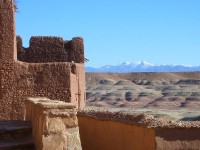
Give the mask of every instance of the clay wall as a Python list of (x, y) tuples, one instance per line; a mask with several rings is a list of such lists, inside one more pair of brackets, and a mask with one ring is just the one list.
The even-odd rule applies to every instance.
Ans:
[(120, 122), (99, 120), (91, 118), (85, 117), (78, 117), (80, 133), (80, 136), (82, 144), (82, 149), (85, 150), (155, 150), (155, 142), (154, 138), (155, 134), (154, 129), (149, 129), (141, 126), (126, 124)]
[(22, 40), (20, 36), (17, 36), (17, 51), (18, 57), (17, 55), (18, 60), (25, 62), (32, 63), (39, 63), (58, 62), (70, 62), (74, 61), (76, 63), (84, 63), (84, 50), (83, 39), (79, 37), (74, 38), (70, 41), (65, 41), (60, 37), (37, 36), (31, 37), (30, 44), (31, 45), (27, 48), (22, 47)]
[(87, 111), (83, 111), (78, 113), (78, 118), (79, 124), (80, 134), (82, 145), (83, 150), (108, 150), (112, 149), (119, 150), (128, 150), (132, 149), (137, 150), (189, 150), (198, 150), (200, 147), (200, 122), (184, 122), (168, 121), (155, 118), (153, 116), (145, 114), (140, 114), (111, 112)]
[[(5, 62), (3, 66), (1, 75), (4, 77), (1, 81), (2, 87), (2, 96), (0, 108), (0, 120), (19, 119), (23, 119), (25, 110), (24, 101), (27, 97), (32, 96), (32, 97), (39, 96), (46, 97), (52, 99), (60, 100), (66, 102), (72, 102), (76, 104), (78, 108), (85, 108), (85, 81), (84, 77), (85, 73), (84, 70), (84, 66), (80, 64), (73, 64), (73, 65), (77, 66), (76, 69), (76, 74), (72, 73), (72, 64), (67, 62), (58, 63), (31, 63), (31, 64), (18, 61), (17, 62), (5, 64)], [(78, 93), (78, 89), (80, 89), (80, 93)], [(74, 89), (74, 91), (71, 90)]]
[[(0, 0), (0, 67), (1, 71), (0, 73), (1, 81), (0, 86), (1, 84), (0, 91), (0, 115), (1, 113), (2, 115), (8, 106), (5, 108), (3, 108), (3, 103), (7, 103), (9, 104), (12, 102), (11, 101), (7, 99), (4, 99), (2, 98), (6, 96), (4, 95), (8, 95), (11, 93), (3, 93), (8, 90), (5, 90), (6, 87), (9, 90), (13, 88), (9, 86), (12, 81), (9, 81), (9, 74), (7, 72), (10, 72), (14, 69), (12, 65), (10, 65), (14, 63), (12, 62), (16, 60), (16, 46), (15, 25), (14, 17), (13, 12), (14, 14), (14, 9), (13, 5), (14, 5), (12, 0)], [(7, 66), (8, 71), (6, 72), (4, 70), (5, 66)], [(7, 84), (8, 82), (8, 86)], [(1, 115), (0, 116), (1, 119)]]
[[(84, 66), (80, 64), (73, 64), (78, 67), (76, 68), (80, 72), (75, 74), (71, 72), (72, 70), (72, 64), (67, 62), (59, 63), (46, 63), (42, 64), (38, 63), (24, 63), (18, 61), (18, 62), (3, 64), (1, 76), (3, 77), (1, 81), (2, 89), (1, 88), (2, 94), (0, 109), (0, 120), (11, 119), (22, 119), (24, 116), (25, 107), (24, 109), (24, 101), (27, 97), (32, 96), (44, 96), (53, 99), (60, 100), (66, 102), (72, 102), (76, 104), (79, 108), (83, 108), (85, 105), (84, 99), (85, 100), (84, 94), (85, 92)], [(78, 89), (80, 89), (80, 93), (78, 93)], [(71, 90), (74, 89), (74, 91)]]
[(70, 82), (71, 98), (71, 102), (74, 103), (78, 104), (78, 108), (84, 108), (85, 106), (86, 95), (85, 94), (85, 70), (83, 65), (79, 64), (71, 64), (71, 71), (72, 73), (70, 75)]
[[(24, 115), (24, 101), (27, 97), (32, 96), (45, 96), (49, 98), (60, 100), (67, 102), (71, 102), (70, 80), (71, 68), (70, 63), (59, 63), (37, 64), (31, 64), (19, 62), (16, 62), (12, 64), (4, 64), (2, 71), (3, 78), (1, 83), (3, 88), (2, 89), (3, 95), (1, 103), (1, 108), (0, 119), (22, 119)], [(10, 68), (7, 67), (10, 66)]]
[(83, 39), (79, 37), (76, 37), (75, 39), (74, 37), (70, 43), (71, 43), (71, 49), (69, 49), (69, 55), (68, 53), (69, 57), (69, 60), (70, 62), (73, 61), (77, 63), (83, 63), (84, 61), (84, 50), (83, 52), (84, 47), (83, 43)]
[(184, 127), (180, 128), (180, 127), (173, 128), (167, 127), (169, 128), (164, 127), (162, 128), (156, 128), (155, 137), (157, 148), (157, 150), (199, 150), (200, 148), (200, 129), (196, 127)]
[(15, 11), (13, 5), (14, 5), (12, 0), (0, 0), (0, 59), (3, 61), (16, 60), (17, 55), (16, 52), (16, 41), (15, 28), (15, 24), (13, 12)]

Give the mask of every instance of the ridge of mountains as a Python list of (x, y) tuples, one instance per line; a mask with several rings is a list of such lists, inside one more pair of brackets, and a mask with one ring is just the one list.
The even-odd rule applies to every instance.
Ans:
[(169, 65), (156, 65), (149, 63), (145, 61), (140, 61), (138, 62), (130, 62), (132, 63), (127, 62), (123, 62), (117, 65), (108, 65), (101, 67), (97, 68), (93, 67), (86, 67), (86, 72), (114, 72), (119, 73), (136, 72), (187, 72), (200, 71), (200, 66), (181, 65), (173, 65), (175, 64)]

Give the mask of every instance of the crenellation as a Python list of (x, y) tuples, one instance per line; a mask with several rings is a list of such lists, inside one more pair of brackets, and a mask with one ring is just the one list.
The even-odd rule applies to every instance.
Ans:
[(65, 50), (69, 53), (71, 49), (71, 41), (65, 40), (64, 42), (64, 46)]
[(47, 36), (35, 36), (30, 38), (30, 45), (27, 49), (22, 46), (22, 39), (19, 37), (17, 37), (17, 44), (18, 60), (25, 62), (32, 63), (39, 63), (58, 62), (69, 62), (84, 63), (84, 50), (83, 39), (80, 37), (73, 38), (71, 41), (64, 41), (63, 38), (59, 37)]
[(77, 63), (84, 63), (84, 48), (83, 39), (80, 37), (76, 37), (72, 39), (71, 44), (71, 50), (69, 56), (69, 61), (73, 61)]
[(43, 36), (33, 36), (32, 38), (31, 36), (30, 43), (30, 47), (32, 50), (43, 49), (47, 49), (48, 47), (49, 51), (52, 50), (52, 51), (54, 50), (55, 52), (55, 49), (63, 49), (64, 47), (64, 43), (63, 38), (59, 37)]
[(68, 57), (67, 53), (64, 48), (64, 43), (62, 38), (58, 37), (52, 37), (34, 36), (36, 37), (31, 37), (30, 41), (30, 45), (29, 48), (25, 49), (25, 54), (22, 56), (18, 57), (20, 61), (22, 61), (32, 63), (39, 63), (58, 62), (67, 62)]
[(22, 40), (23, 39), (19, 36), (16, 37), (17, 45), (17, 59), (19, 60), (23, 60), (24, 54), (25, 56), (25, 50), (22, 45), (23, 45)]

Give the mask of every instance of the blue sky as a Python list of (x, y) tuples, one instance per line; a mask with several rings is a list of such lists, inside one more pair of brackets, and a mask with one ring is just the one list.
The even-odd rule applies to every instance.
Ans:
[(81, 36), (84, 38), (85, 46), (85, 55), (90, 61), (86, 64), (87, 66), (98, 67), (109, 64), (114, 65), (124, 61), (146, 61), (155, 64), (177, 64), (200, 65), (200, 0), (116, 0), (114, 1), (108, 0), (33, 0), (19, 0), (18, 5), (19, 11), (16, 15), (17, 34), (22, 36), (23, 40), (24, 46), (28, 47), (30, 37), (35, 35), (54, 36), (60, 36), (69, 41), (72, 37)]

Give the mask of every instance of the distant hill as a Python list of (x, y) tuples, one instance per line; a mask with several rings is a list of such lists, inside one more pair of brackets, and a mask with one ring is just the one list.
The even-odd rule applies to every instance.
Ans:
[(142, 72), (135, 73), (86, 73), (86, 82), (87, 86), (86, 91), (86, 102), (87, 106), (103, 107), (112, 108), (132, 108), (136, 109), (140, 108), (145, 109), (171, 109), (176, 110), (181, 109), (200, 110), (200, 72), (181, 72), (177, 73), (171, 72), (158, 72), (154, 73), (150, 72), (140, 73)]
[(108, 65), (98, 68), (90, 67), (86, 67), (86, 72), (115, 72), (119, 73), (136, 72), (185, 72), (200, 71), (200, 66), (196, 66), (180, 65), (154, 65), (144, 61), (140, 61), (142, 62), (131, 62), (133, 63), (124, 62), (117, 65)]

